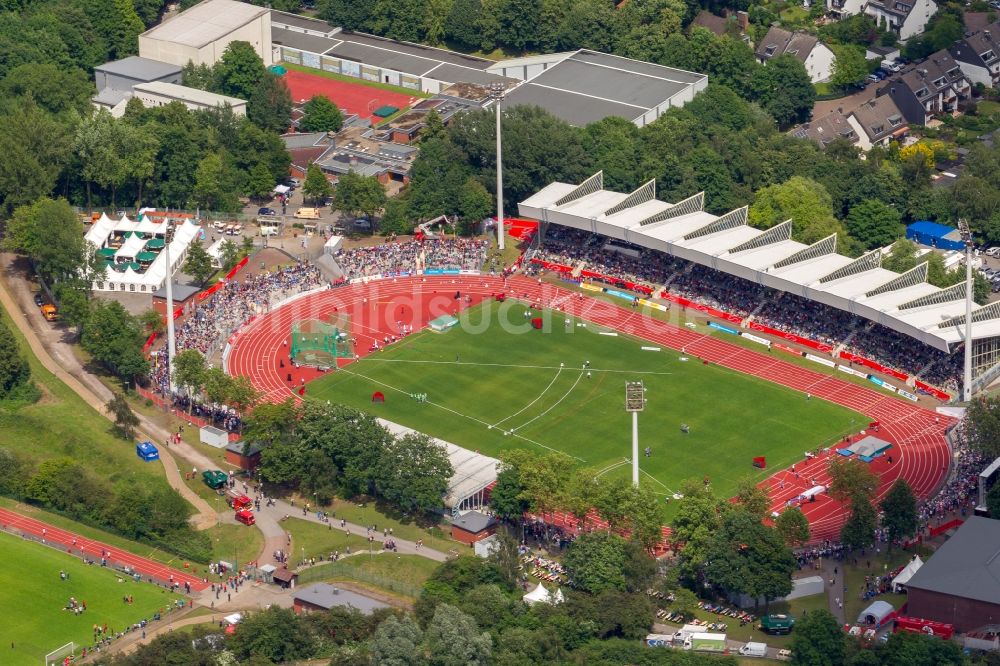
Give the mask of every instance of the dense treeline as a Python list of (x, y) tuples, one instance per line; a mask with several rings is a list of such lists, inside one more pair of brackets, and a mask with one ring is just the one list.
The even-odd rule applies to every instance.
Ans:
[(360, 495), (374, 495), (407, 514), (418, 515), (441, 509), (443, 496), (454, 471), (445, 451), (425, 435), (413, 433), (397, 437), (390, 433), (372, 415), (344, 406), (309, 401), (296, 405), (290, 400), (280, 404), (263, 404), (256, 407), (246, 422), (243, 440), (264, 445), (259, 472), (265, 481), (313, 498), (321, 504), (326, 504), (335, 496), (350, 498)]

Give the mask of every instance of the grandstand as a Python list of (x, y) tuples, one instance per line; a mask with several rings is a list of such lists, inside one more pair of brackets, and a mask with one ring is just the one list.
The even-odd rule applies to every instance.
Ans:
[[(883, 331), (892, 332), (911, 349), (901, 349), (922, 361), (893, 376), (907, 382), (960, 347), (964, 337), (965, 283), (942, 289), (928, 283), (926, 262), (901, 275), (881, 267), (882, 253), (876, 250), (854, 259), (838, 254), (835, 234), (807, 246), (791, 239), (791, 220), (762, 231), (748, 226), (746, 206), (717, 217), (704, 211), (704, 192), (673, 205), (656, 199), (654, 180), (628, 194), (604, 190), (601, 171), (579, 185), (554, 182), (519, 204), (519, 215), (541, 220), (543, 239), (550, 224), (599, 235), (609, 242), (623, 242), (644, 253), (726, 276), (752, 290), (766, 289), (759, 296), (770, 301), (799, 300), (826, 307), (836, 321), (853, 322), (855, 329), (833, 341), (826, 353), (841, 354), (846, 339), (855, 335)], [(1000, 353), (1000, 301), (974, 310), (974, 374), (981, 375), (996, 364)], [(761, 301), (760, 307), (738, 313), (744, 327), (766, 314), (768, 302)]]

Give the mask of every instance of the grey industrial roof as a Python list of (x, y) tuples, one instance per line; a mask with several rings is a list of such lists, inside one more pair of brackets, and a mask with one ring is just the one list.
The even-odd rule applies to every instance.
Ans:
[(462, 529), (473, 533), (477, 533), (486, 529), (494, 525), (497, 521), (491, 516), (486, 515), (477, 511), (470, 511), (462, 515), (452, 521), (454, 525)]
[(451, 51), (408, 42), (395, 41), (364, 33), (344, 31), (336, 35), (341, 39), (351, 43), (376, 49), (381, 49), (434, 61), (460, 65), (477, 69), (484, 70), (493, 65), (493, 61)]
[(694, 84), (705, 79), (704, 75), (582, 49), (506, 94), (503, 106), (508, 107), (520, 104), (538, 105), (573, 124), (584, 125), (612, 115), (634, 120)]
[(964, 523), (953, 536), (936, 551), (913, 576), (907, 584), (908, 588), (919, 589), (976, 600), (1000, 604), (1000, 520), (972, 516)]
[(326, 146), (329, 142), (323, 141), (328, 138), (327, 132), (297, 132), (288, 134), (281, 135), (281, 138), (285, 145), (286, 149), (306, 148), (320, 145), (322, 141)]
[(120, 60), (108, 62), (94, 67), (95, 71), (101, 71), (146, 81), (152, 81), (181, 72), (183, 67), (137, 56), (130, 56)]
[(133, 90), (137, 92), (148, 92), (171, 98), (175, 100), (210, 106), (222, 106), (229, 105), (235, 107), (245, 105), (247, 101), (241, 99), (185, 86), (161, 81), (154, 81), (134, 85)]
[(123, 91), (108, 87), (96, 94), (92, 99), (94, 103), (105, 106), (114, 107), (123, 100), (131, 97), (133, 95), (128, 91)]
[(454, 83), (461, 82), (487, 85), (494, 82), (500, 82), (509, 81), (505, 77), (482, 70), (476, 69), (470, 67), (444, 63), (434, 69), (426, 75), (428, 78), (449, 83)]
[(226, 446), (226, 450), (244, 456), (251, 456), (263, 450), (263, 447), (260, 442), (253, 442), (247, 443), (243, 441), (234, 441), (236, 442), (231, 442)]
[(330, 33), (336, 29), (328, 23), (319, 19), (299, 15), (280, 11), (271, 10), (271, 20), (272, 24), (281, 24), (319, 32)]
[[(201, 291), (200, 287), (189, 285), (182, 285), (175, 282), (172, 286), (172, 298), (176, 301), (184, 301)], [(166, 290), (165, 286), (151, 293), (153, 297), (162, 298), (166, 299)]]
[(141, 35), (144, 37), (199, 48), (203, 47), (222, 38), (264, 14), (268, 13), (270, 9), (232, 0), (206, 0), (151, 28)]
[(322, 54), (339, 44), (339, 40), (322, 37), (272, 26), (272, 44), (285, 46), (311, 53)]
[(328, 609), (335, 607), (352, 607), (367, 615), (372, 614), (375, 610), (390, 607), (386, 604), (382, 603), (363, 595), (339, 588), (327, 583), (317, 583), (298, 590), (294, 595), (294, 599)]

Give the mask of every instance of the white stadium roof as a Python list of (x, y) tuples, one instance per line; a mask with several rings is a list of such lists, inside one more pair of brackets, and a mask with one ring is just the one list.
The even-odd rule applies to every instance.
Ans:
[[(604, 190), (602, 171), (578, 185), (554, 182), (519, 204), (521, 216), (600, 234), (671, 255), (773, 288), (798, 295), (869, 319), (943, 351), (964, 339), (965, 282), (942, 290), (927, 283), (926, 262), (901, 275), (881, 268), (882, 251), (876, 250), (854, 259), (836, 253), (835, 234), (808, 246), (791, 239), (791, 220), (764, 231), (747, 226), (747, 207), (718, 216), (704, 212), (704, 192), (673, 205), (655, 198), (655, 181), (650, 181), (630, 194)], [(973, 336), (979, 340), (1000, 335), (1000, 302), (973, 310)]]

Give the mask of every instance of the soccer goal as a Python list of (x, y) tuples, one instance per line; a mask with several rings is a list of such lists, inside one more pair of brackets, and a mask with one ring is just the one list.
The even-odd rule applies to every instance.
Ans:
[(44, 666), (60, 666), (67, 665), (72, 662), (75, 657), (75, 649), (76, 647), (74, 642), (70, 642), (45, 655)]

